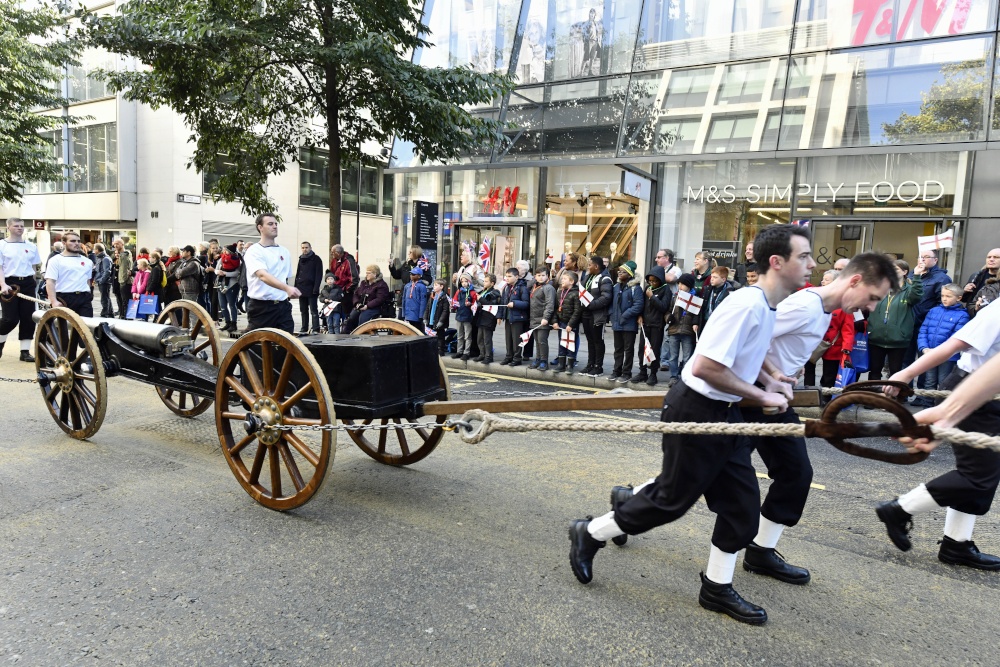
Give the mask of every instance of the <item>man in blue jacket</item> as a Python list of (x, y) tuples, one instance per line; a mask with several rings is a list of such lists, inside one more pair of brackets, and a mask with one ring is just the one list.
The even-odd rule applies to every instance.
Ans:
[(631, 261), (627, 261), (618, 267), (618, 282), (613, 286), (610, 321), (612, 325), (614, 344), (614, 366), (611, 379), (621, 383), (630, 382), (639, 319), (644, 309), (645, 299), (641, 285), (641, 278), (636, 278), (637, 265)]

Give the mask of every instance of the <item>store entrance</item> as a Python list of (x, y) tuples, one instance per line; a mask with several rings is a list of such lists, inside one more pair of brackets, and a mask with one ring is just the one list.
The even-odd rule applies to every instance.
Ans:
[(463, 250), (470, 250), (474, 260), (483, 267), (485, 272), (495, 274), (501, 280), (500, 276), (509, 268), (514, 267), (517, 261), (527, 257), (524, 253), (526, 239), (529, 247), (534, 247), (534, 227), (506, 225), (453, 225), (451, 231), (449, 261), (449, 274), (453, 275), (455, 270), (461, 265), (461, 254)]

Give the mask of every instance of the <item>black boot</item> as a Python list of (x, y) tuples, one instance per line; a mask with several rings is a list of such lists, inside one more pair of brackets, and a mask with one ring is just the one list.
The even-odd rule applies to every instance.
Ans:
[(657, 376), (657, 371), (652, 368), (649, 374), (649, 378), (646, 380), (646, 384), (650, 386), (654, 386), (658, 383)]
[(744, 599), (736, 592), (731, 584), (718, 584), (707, 579), (704, 574), (700, 573), (702, 584), (699, 596), (699, 604), (706, 609), (723, 613), (738, 621), (759, 626), (767, 621), (767, 615), (764, 609)]
[(908, 551), (912, 545), (908, 535), (912, 527), (912, 516), (900, 507), (898, 499), (879, 504), (876, 508), (876, 513), (880, 521), (884, 522), (889, 537), (895, 546), (902, 551)]
[(640, 371), (637, 375), (631, 378), (630, 383), (638, 383), (645, 382), (648, 378), (647, 369), (645, 366), (641, 366)]
[(569, 529), (569, 538), (571, 542), (570, 563), (575, 576), (581, 583), (586, 584), (592, 580), (592, 565), (593, 559), (598, 550), (606, 546), (606, 542), (596, 540), (588, 533), (588, 527), (592, 517), (586, 519), (573, 521)]
[(556, 363), (553, 368), (553, 372), (558, 373), (564, 372), (566, 369), (566, 356), (559, 356)]
[(574, 359), (568, 362), (567, 369), (567, 375), (574, 375), (577, 364), (577, 361)]
[[(612, 511), (615, 511), (623, 504), (633, 496), (633, 487), (629, 485), (627, 486), (614, 486), (611, 491), (610, 499)], [(628, 534), (617, 536), (612, 538), (612, 542), (619, 547), (623, 546), (627, 543)]]
[(25, 362), (33, 363), (37, 360), (29, 353), (31, 352), (24, 350), (20, 352), (20, 361)]
[(786, 562), (781, 554), (773, 548), (765, 548), (752, 543), (747, 546), (743, 562), (743, 569), (749, 572), (769, 576), (784, 582), (797, 585), (807, 584), (810, 580), (810, 574), (807, 569), (795, 566)]
[(991, 571), (1000, 570), (1000, 557), (980, 552), (972, 540), (960, 542), (944, 536), (942, 540), (938, 556), (939, 560), (945, 563), (970, 567), (977, 569)]

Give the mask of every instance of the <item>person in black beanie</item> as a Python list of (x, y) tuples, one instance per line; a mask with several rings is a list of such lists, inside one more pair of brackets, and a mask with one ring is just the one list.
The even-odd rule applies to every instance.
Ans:
[(583, 307), (582, 324), (588, 347), (588, 364), (582, 373), (596, 377), (603, 374), (603, 361), (605, 353), (605, 345), (603, 337), (604, 327), (608, 320), (608, 315), (612, 297), (613, 282), (606, 269), (602, 258), (594, 255), (590, 260), (587, 273), (581, 283), (581, 303)]

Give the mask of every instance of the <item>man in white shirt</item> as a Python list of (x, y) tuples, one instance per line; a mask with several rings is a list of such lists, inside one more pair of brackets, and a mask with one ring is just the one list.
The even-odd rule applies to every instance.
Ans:
[[(886, 255), (879, 253), (863, 253), (853, 258), (835, 281), (824, 286), (798, 291), (779, 304), (772, 340), (764, 364), (764, 370), (776, 379), (793, 383), (826, 333), (834, 310), (871, 312), (898, 281), (894, 265)], [(796, 525), (800, 519), (807, 499), (812, 479), (812, 470), (804, 437), (763, 436), (756, 439), (756, 449), (767, 467), (769, 476), (773, 481), (762, 504), (757, 535), (745, 551), (743, 570), (772, 577), (787, 583), (803, 585), (810, 581), (809, 570), (786, 563), (776, 551), (776, 545), (785, 528)], [(765, 414), (761, 408), (748, 407), (742, 409), (745, 421), (780, 424), (801, 422), (793, 408), (775, 415)]]
[(67, 232), (63, 235), (64, 251), (58, 255), (51, 257), (47, 264), (45, 276), (46, 280), (47, 297), (52, 307), (64, 306), (84, 317), (93, 317), (93, 298), (91, 287), (94, 267), (92, 261), (82, 252), (80, 236), (75, 232)]
[[(942, 562), (985, 570), (1000, 570), (1000, 557), (980, 552), (972, 540), (976, 517), (984, 515), (989, 511), (1000, 480), (1000, 452), (957, 445), (954, 449), (955, 469), (913, 489), (894, 500), (877, 505), (877, 517), (885, 524), (889, 538), (897, 548), (905, 552), (911, 548), (909, 534), (913, 515), (947, 507), (944, 534), (938, 556)], [(979, 311), (976, 316), (945, 342), (927, 352), (909, 366), (892, 376), (890, 380), (906, 382), (949, 359), (956, 353), (961, 353), (957, 366), (941, 385), (941, 389), (952, 390), (1000, 352), (1000, 301), (996, 301)], [(975, 410), (958, 424), (959, 429), (993, 434), (1000, 433), (1000, 401), (990, 400)], [(893, 395), (899, 392), (887, 387), (886, 393)]]
[[(592, 558), (608, 539), (641, 533), (680, 518), (703, 495), (717, 517), (708, 564), (703, 578), (698, 602), (707, 609), (724, 613), (739, 621), (756, 625), (767, 621), (766, 611), (742, 598), (731, 586), (738, 552), (750, 544), (755, 534), (760, 511), (759, 488), (751, 460), (752, 438), (708, 435), (693, 437), (665, 434), (662, 441), (663, 467), (658, 477), (608, 514), (592, 520), (575, 520), (570, 526), (570, 561), (575, 575), (582, 584), (592, 580)], [(661, 419), (666, 422), (743, 422), (737, 401), (748, 397), (764, 406), (787, 410), (792, 387), (761, 371), (775, 324), (777, 305), (795, 290), (804, 286), (815, 264), (811, 255), (808, 233), (800, 227), (773, 224), (760, 232), (755, 240), (755, 255), (762, 274), (757, 285), (735, 292), (722, 302), (702, 334), (697, 348), (678, 382), (665, 397)]]
[[(23, 238), (25, 228), (23, 219), (12, 217), (6, 221), (7, 238), (0, 241), (0, 293), (9, 298), (12, 286), (17, 286), (19, 292), (32, 298), (36, 292), (35, 270), (41, 263), (40, 256), (36, 246)], [(0, 319), (0, 357), (8, 335), (17, 327), (20, 346), (20, 360), (33, 363), (35, 359), (30, 353), (35, 327), (32, 316), (35, 307), (32, 302), (18, 298), (13, 298), (9, 301), (2, 301), (2, 319)]]
[(301, 296), (300, 291), (287, 283), (292, 279), (291, 253), (287, 249), (277, 244), (278, 223), (274, 213), (262, 213), (254, 220), (261, 240), (247, 249), (244, 256), (247, 276), (248, 315), (248, 331), (267, 327), (281, 329), (291, 334), (295, 331), (290, 299)]

